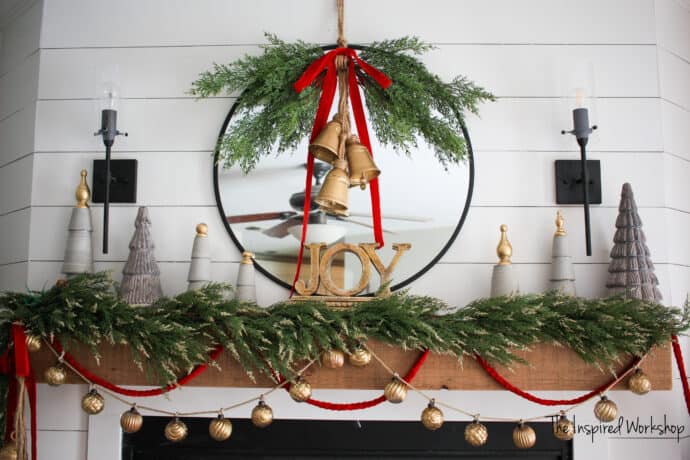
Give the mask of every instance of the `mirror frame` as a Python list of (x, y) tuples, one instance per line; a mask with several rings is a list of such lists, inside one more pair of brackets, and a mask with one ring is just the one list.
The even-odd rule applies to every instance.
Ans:
[[(461, 129), (466, 143), (467, 151), (466, 163), (468, 167), (469, 177), (465, 204), (457, 225), (447, 242), (432, 260), (411, 276), (397, 284), (391, 286), (391, 290), (395, 291), (407, 286), (428, 272), (442, 258), (455, 241), (466, 220), (470, 208), (473, 195), (475, 170), (473, 150), (466, 124), (461, 120)], [(217, 146), (227, 129), (237, 108), (238, 101), (242, 98), (241, 93), (231, 107), (223, 123), (218, 136), (218, 141), (214, 152), (213, 173), (214, 190), (217, 207), (222, 221), (226, 230), (234, 243), (241, 253), (246, 250), (236, 237), (227, 219), (227, 215), (223, 207), (219, 187), (219, 157), (220, 153)], [(255, 260), (254, 265), (257, 270), (269, 279), (285, 289), (291, 289), (292, 286), (271, 273)], [(349, 47), (359, 51), (366, 50), (367, 46), (350, 44)], [(334, 50), (338, 45), (328, 45), (320, 47), (325, 51)], [(367, 294), (363, 296), (372, 296), (375, 294)]]

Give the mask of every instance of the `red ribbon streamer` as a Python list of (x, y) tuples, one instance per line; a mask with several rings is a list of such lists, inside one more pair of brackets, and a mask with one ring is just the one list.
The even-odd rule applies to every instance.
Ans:
[[(16, 377), (23, 377), (29, 401), (30, 411), (31, 449), (31, 459), (37, 460), (37, 423), (36, 400), (36, 381), (30, 364), (25, 331), (22, 325), (14, 323), (11, 330), (14, 352), (6, 350), (0, 358), (0, 372)], [(14, 429), (14, 420), (16, 416), (16, 408), (20, 397), (25, 395), (18, 395), (18, 386), (16, 378), (10, 378), (8, 387), (5, 440), (9, 438)]]
[(688, 382), (688, 377), (685, 368), (685, 366), (681, 348), (677, 336), (673, 334), (672, 339), (672, 346), (683, 389), (684, 397), (687, 409), (690, 415), (690, 388)]
[[(355, 50), (348, 48), (336, 48), (311, 63), (293, 86), (297, 94), (312, 84), (322, 72), (326, 71), (322, 86), (322, 91), (310, 139), (310, 143), (314, 140), (326, 125), (328, 117), (333, 101), (337, 84), (336, 56), (341, 55), (346, 56), (349, 60), (349, 90), (355, 122), (361, 142), (366, 146), (373, 155), (362, 103), (355, 72), (355, 63), (378, 84), (385, 89), (390, 86), (391, 80), (383, 73), (359, 58)], [(313, 155), (308, 154), (305, 190), (305, 201), (300, 244), (295, 275), (290, 296), (294, 294), (294, 287), (299, 278), (301, 267), (309, 217), (313, 171), (314, 159)], [(384, 241), (381, 221), (380, 198), (378, 179), (374, 179), (370, 183), (374, 237), (379, 247), (384, 246)]]
[[(378, 405), (386, 401), (385, 395), (378, 396), (380, 397), (365, 401), (349, 403), (335, 403), (318, 400), (311, 398), (304, 402), (323, 409), (337, 411), (350, 411), (367, 409)], [(417, 375), (429, 355), (429, 350), (425, 350), (407, 374), (402, 378), (407, 382), (411, 382)], [(272, 371), (275, 379), (282, 383), (286, 380), (283, 376)], [(288, 383), (284, 388), (289, 392), (290, 384)]]
[[(63, 358), (66, 362), (89, 381), (118, 394), (134, 397), (148, 397), (161, 395), (186, 384), (204, 372), (208, 367), (207, 363), (197, 365), (191, 372), (174, 383), (166, 386), (147, 390), (134, 390), (121, 387), (106, 380), (91, 372), (77, 362), (69, 353), (65, 352)], [(223, 351), (223, 347), (217, 346), (208, 357), (210, 361), (216, 360)], [(62, 353), (63, 349), (58, 341), (54, 340), (52, 345), (58, 353)]]
[[(507, 390), (523, 398), (538, 404), (548, 406), (574, 405), (588, 400), (606, 390), (616, 379), (613, 379), (590, 392), (576, 398), (570, 399), (556, 400), (540, 398), (518, 388), (513, 385), (504, 378), (484, 359), (480, 355), (475, 355), (476, 360), (493, 379)], [(640, 364), (641, 358), (636, 358), (624, 372), (626, 372)]]

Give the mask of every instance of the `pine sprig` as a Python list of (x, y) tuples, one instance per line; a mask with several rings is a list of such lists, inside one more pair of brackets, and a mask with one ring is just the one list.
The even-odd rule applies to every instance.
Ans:
[[(213, 70), (202, 73), (192, 85), (190, 93), (199, 97), (208, 97), (222, 93), (231, 94), (241, 93), (233, 120), (227, 131), (219, 140), (216, 148), (225, 167), (239, 166), (245, 173), (251, 171), (263, 156), (293, 151), (310, 133), (319, 98), (318, 82), (298, 94), (292, 86), (309, 64), (324, 53), (318, 45), (301, 42), (287, 43), (267, 33), (268, 45), (262, 46), (263, 54), (256, 56), (246, 56), (230, 64), (214, 64)], [(466, 158), (467, 148), (462, 133), (465, 112), (478, 113), (479, 104), (494, 97), (490, 93), (460, 75), (447, 84), (429, 71), (417, 56), (434, 48), (415, 37), (404, 37), (399, 39), (375, 42), (361, 52), (362, 58), (388, 75), (394, 83), (388, 90), (384, 90), (358, 69), (358, 81), (362, 89), (373, 130), (380, 142), (403, 154), (410, 155), (417, 147), (418, 137), (433, 147), (437, 158), (444, 165), (459, 163)]]

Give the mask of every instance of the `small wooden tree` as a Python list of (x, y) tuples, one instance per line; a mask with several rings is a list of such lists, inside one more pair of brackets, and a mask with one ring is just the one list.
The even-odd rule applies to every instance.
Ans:
[(654, 268), (646, 242), (646, 238), (642, 228), (642, 222), (639, 216), (630, 183), (625, 183), (622, 189), (619, 213), (616, 222), (616, 232), (614, 236), (614, 245), (610, 253), (611, 259), (607, 285), (613, 295), (621, 293), (628, 297), (659, 302), (663, 297), (658, 287), (658, 280), (654, 272)]
[(135, 222), (135, 231), (129, 245), (130, 253), (127, 261), (123, 269), (123, 277), (120, 289), (121, 296), (131, 305), (149, 305), (162, 296), (162, 291), (160, 281), (160, 272), (154, 254), (154, 244), (149, 229), (151, 222), (146, 207), (140, 207)]

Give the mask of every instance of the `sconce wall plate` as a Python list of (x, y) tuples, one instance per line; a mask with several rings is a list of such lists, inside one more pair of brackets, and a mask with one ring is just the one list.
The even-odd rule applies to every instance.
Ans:
[[(556, 188), (556, 200), (557, 204), (584, 204), (583, 196), (582, 173), (581, 160), (555, 160), (555, 166)], [(589, 204), (601, 204), (602, 200), (601, 183), (601, 169), (599, 160), (587, 160), (587, 168), (589, 183)]]
[[(111, 169), (110, 203), (136, 203), (137, 179), (137, 160), (133, 159), (120, 159), (114, 160), (110, 159)], [(103, 203), (105, 198), (105, 190), (106, 160), (93, 160), (93, 192), (92, 203)]]

